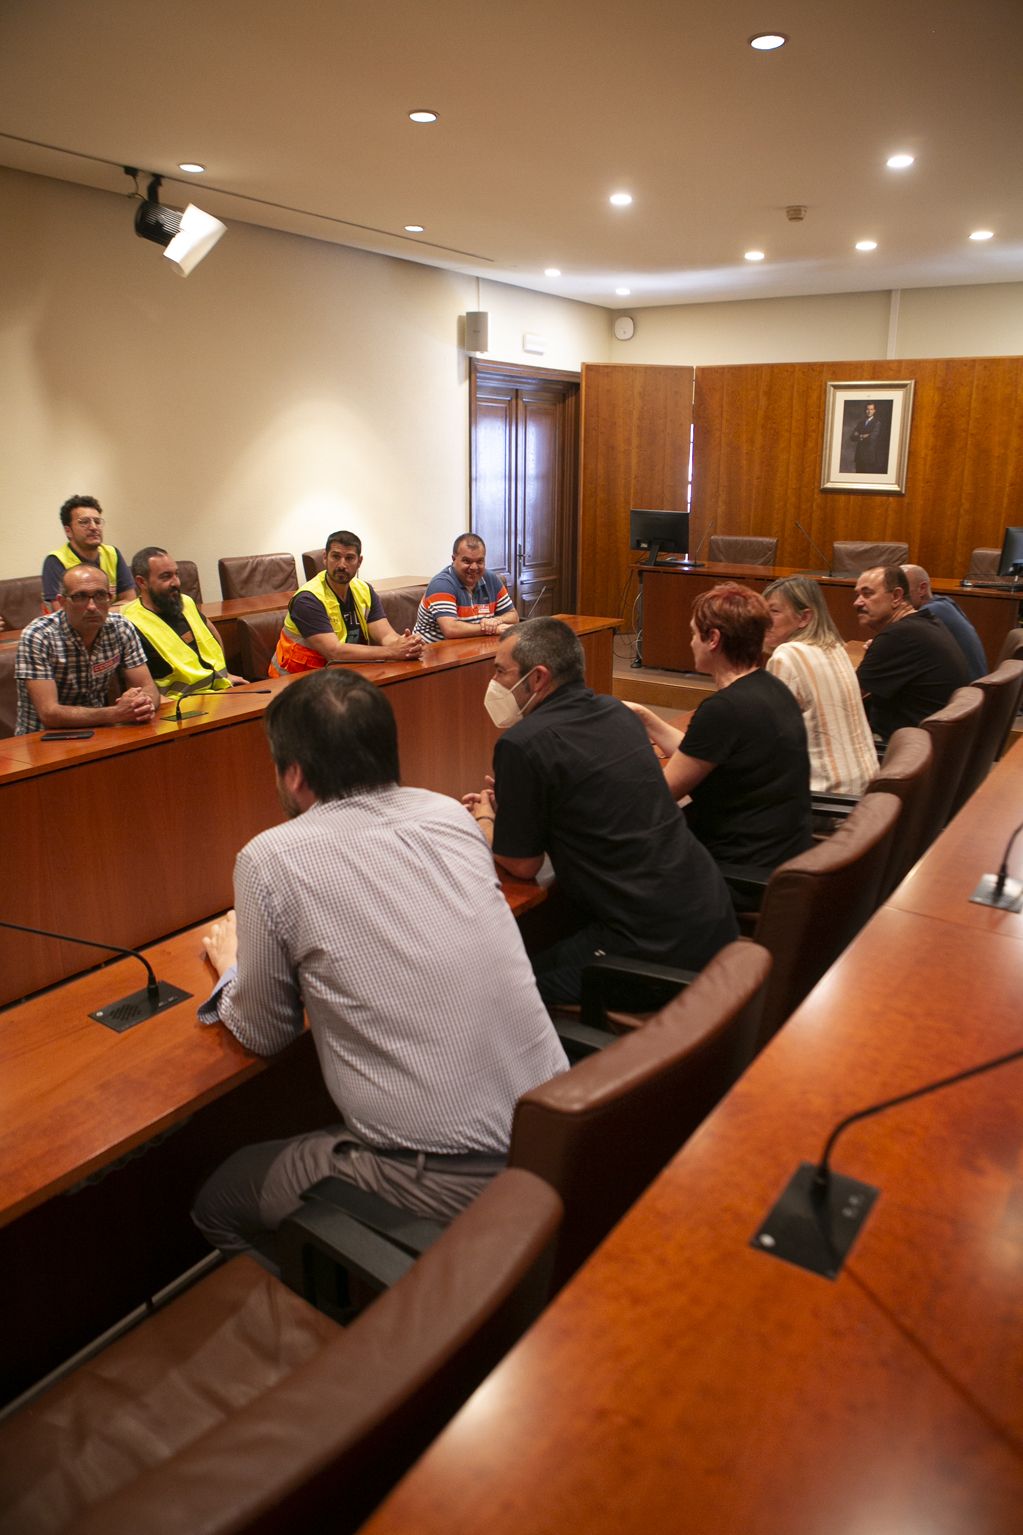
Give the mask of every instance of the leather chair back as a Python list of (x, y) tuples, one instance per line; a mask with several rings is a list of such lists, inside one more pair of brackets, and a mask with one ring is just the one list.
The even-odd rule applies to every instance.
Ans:
[(326, 560), (325, 550), (321, 549), (302, 552), (302, 559), (304, 574), (304, 580), (308, 581), (325, 568)]
[(182, 593), (189, 595), (200, 608), (203, 600), (201, 586), (196, 563), (186, 559), (176, 560)]
[(892, 734), (878, 773), (867, 787), (866, 795), (881, 792), (891, 793), (900, 799), (902, 808), (888, 863), (881, 880), (879, 902), (885, 901), (934, 840), (941, 828), (939, 814), (943, 808), (940, 798), (933, 794), (933, 748), (929, 734), (920, 727), (903, 727)]
[(223, 557), (217, 562), (222, 594), (224, 600), (279, 591), (293, 593), (299, 585), (294, 557), (288, 553)]
[(976, 680), (973, 685), (982, 691), (984, 699), (980, 725), (972, 753), (967, 760), (959, 789), (954, 802), (952, 814), (956, 813), (984, 779), (1003, 750), (1018, 709), (1023, 681), (1023, 659), (1005, 660), (993, 672)]
[(1000, 548), (979, 547), (972, 550), (967, 571), (967, 577), (980, 578), (997, 576), (1001, 552)]
[(253, 682), (266, 679), (269, 674), (270, 662), (275, 652), (287, 611), (286, 607), (240, 616), (236, 622), (237, 640), (241, 675)]
[(540, 1312), (548, 1294), (552, 1242), (561, 1219), (561, 1202), (552, 1189), (526, 1171), (506, 1170), (447, 1228), (411, 1270), (344, 1330), (320, 1315), (247, 1257), (219, 1269), (47, 1392), (37, 1404), (0, 1425), (0, 1519), (8, 1529), (57, 1530), (72, 1524), (79, 1535), (179, 1535), (180, 1531), (235, 1532), (355, 1531)]
[(712, 562), (768, 566), (776, 566), (778, 539), (766, 536), (714, 534), (710, 537), (707, 558)]
[(389, 590), (377, 591), (386, 617), (394, 630), (400, 635), (406, 628), (413, 629), (417, 618), (420, 601), (426, 590), (426, 583), (420, 583)]
[(837, 541), (832, 544), (831, 574), (836, 575), (858, 575), (866, 570), (881, 566), (904, 565), (909, 559), (909, 544), (896, 542)]
[(921, 721), (921, 726), (930, 736), (934, 754), (930, 790), (936, 822), (935, 834), (950, 820), (967, 761), (977, 740), (983, 709), (984, 693), (975, 686), (966, 686), (957, 690), (944, 708)]
[(15, 730), (17, 715), (17, 692), (15, 678), (15, 664), (17, 649), (16, 644), (0, 644), (0, 738), (13, 736)]
[(889, 792), (869, 793), (832, 835), (776, 869), (768, 881), (754, 936), (771, 954), (773, 963), (767, 984), (759, 1046), (765, 1044), (792, 1013), (878, 907), (881, 886), (902, 808), (901, 800)]
[(733, 1084), (751, 1060), (758, 1031), (764, 981), (770, 967), (770, 957), (757, 945), (741, 940), (727, 946), (685, 990), (647, 1022), (520, 1098), (514, 1114), (509, 1163), (536, 1173), (557, 1189), (565, 1206), (565, 1220), (558, 1242), (553, 1284), (558, 1289), (581, 1264)]
[(21, 629), (43, 613), (41, 576), (36, 574), (17, 578), (0, 579), (0, 614), (8, 629)]
[(996, 662), (996, 669), (1003, 661), (1013, 659), (1023, 659), (1023, 627), (1015, 627), (1008, 632), (1002, 644)]

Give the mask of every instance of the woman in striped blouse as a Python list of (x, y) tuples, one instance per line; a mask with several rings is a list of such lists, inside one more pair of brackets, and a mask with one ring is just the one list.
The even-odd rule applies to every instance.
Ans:
[(767, 669), (790, 687), (800, 705), (807, 731), (811, 768), (811, 791), (859, 796), (878, 770), (877, 754), (854, 671), (839, 634), (826, 607), (817, 583), (804, 576), (793, 576), (770, 583), (763, 591), (773, 623), (765, 638)]

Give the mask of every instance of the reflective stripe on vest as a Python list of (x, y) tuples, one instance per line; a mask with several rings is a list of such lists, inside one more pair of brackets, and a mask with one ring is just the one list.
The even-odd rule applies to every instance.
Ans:
[(231, 687), (223, 653), (191, 597), (181, 594), (184, 616), (196, 642), (199, 655), (156, 613), (145, 607), (139, 598), (126, 605), (121, 613), (172, 667), (172, 671), (164, 677), (154, 680), (159, 691), (166, 697), (173, 698), (191, 691), (221, 691)]

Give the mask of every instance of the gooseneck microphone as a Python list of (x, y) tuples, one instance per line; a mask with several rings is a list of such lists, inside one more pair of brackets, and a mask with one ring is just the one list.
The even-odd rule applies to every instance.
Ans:
[(702, 535), (692, 558), (687, 557), (677, 563), (686, 568), (695, 568), (702, 567), (704, 563), (698, 557), (702, 551), (705, 544), (716, 528), (716, 521), (712, 521)]
[(1011, 834), (997, 875), (985, 874), (969, 900), (974, 903), (1014, 912), (1023, 911), (1023, 882), (1009, 878), (1008, 871), (1009, 858), (1016, 838), (1023, 827), (1023, 822)]
[(189, 998), (190, 994), (166, 982), (158, 981), (150, 963), (140, 951), (99, 941), (0, 920), (0, 928), (70, 943), (101, 949), (114, 954), (137, 959), (146, 969), (148, 980), (146, 987), (88, 1016), (117, 1032), (121, 1032)]
[[(830, 563), (825, 557), (822, 551), (809, 533), (797, 519), (794, 525), (804, 536), (814, 552), (819, 557), (826, 568), (818, 574), (826, 575), (830, 578), (833, 574)], [(817, 572), (809, 572), (806, 574), (817, 574)]]
[(202, 678), (197, 683), (189, 685), (182, 689), (177, 699), (174, 717), (174, 722), (179, 723), (184, 719), (194, 717), (200, 717), (206, 712), (200, 709), (194, 709), (186, 712), (182, 712), (182, 702), (186, 697), (190, 697), (197, 693), (208, 691), (212, 683), (216, 680), (217, 672), (211, 666), (208, 677)]
[(549, 589), (548, 584), (545, 583), (540, 592), (531, 605), (527, 613), (523, 622), (528, 621), (533, 615), (540, 602), (547, 593)]
[(1023, 1047), (864, 1108), (842, 1119), (832, 1130), (817, 1163), (802, 1163), (750, 1242), (753, 1247), (824, 1277), (835, 1279), (880, 1190), (832, 1170), (829, 1160), (839, 1136), (851, 1125), (1023, 1058)]

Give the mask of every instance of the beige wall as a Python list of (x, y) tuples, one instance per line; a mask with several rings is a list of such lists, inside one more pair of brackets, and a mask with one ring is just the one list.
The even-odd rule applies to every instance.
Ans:
[(1017, 355), (1023, 352), (1023, 283), (1002, 283), (983, 286), (902, 290), (896, 295), (883, 292), (755, 300), (622, 311), (633, 315), (637, 332), (627, 343), (612, 340), (609, 360), (614, 363), (687, 364), (702, 366), (768, 362), (810, 362), (861, 357), (914, 357)]
[[(152, 541), (198, 561), (206, 595), (219, 597), (215, 558), (220, 554), (314, 547), (335, 526), (351, 526), (365, 539), (367, 575), (433, 574), (468, 519), (468, 386), (460, 316), (478, 306), (475, 278), (237, 223), (187, 281), (177, 276), (156, 247), (135, 237), (127, 198), (0, 169), (0, 406), (4, 527), (0, 575), (26, 575), (59, 540), (58, 506), (72, 492), (95, 493), (106, 508), (109, 537), (127, 554)], [(607, 311), (485, 281), (478, 294), (491, 317), (491, 354), (501, 360), (575, 369), (585, 360), (607, 360), (609, 332)], [(543, 335), (550, 344), (544, 357), (528, 358), (520, 348), (526, 330)]]

